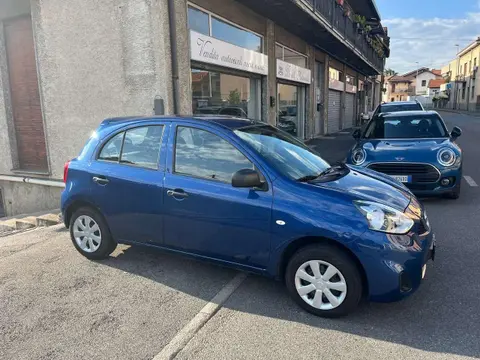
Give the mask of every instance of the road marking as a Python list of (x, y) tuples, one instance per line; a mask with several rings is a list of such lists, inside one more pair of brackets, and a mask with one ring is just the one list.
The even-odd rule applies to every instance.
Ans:
[(215, 295), (211, 301), (205, 305), (199, 313), (175, 335), (173, 339), (163, 348), (161, 352), (156, 355), (152, 360), (170, 360), (175, 358), (178, 353), (182, 350), (195, 335), (221, 307), (225, 302), (242, 283), (247, 278), (247, 274), (243, 273), (239, 273)]
[(476, 182), (474, 181), (472, 177), (468, 176), (463, 176), (467, 183), (472, 187), (476, 187), (478, 186)]

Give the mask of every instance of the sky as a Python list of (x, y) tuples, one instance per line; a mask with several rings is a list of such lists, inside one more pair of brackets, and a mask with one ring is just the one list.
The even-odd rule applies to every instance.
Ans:
[(415, 69), (419, 67), (440, 68), (456, 57), (456, 44), (460, 45), (460, 50), (468, 45), (480, 36), (480, 0), (375, 0), (382, 20), (382, 25), (388, 27), (388, 33), (391, 39), (391, 54), (385, 67), (391, 68), (401, 74)]

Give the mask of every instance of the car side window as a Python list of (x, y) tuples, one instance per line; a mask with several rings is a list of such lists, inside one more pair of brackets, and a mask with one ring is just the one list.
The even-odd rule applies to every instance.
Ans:
[(174, 172), (176, 173), (225, 182), (230, 184), (233, 174), (239, 170), (248, 168), (253, 169), (254, 165), (237, 149), (227, 141), (208, 131), (190, 127), (177, 126), (175, 149)]
[(126, 131), (125, 135), (120, 159), (120, 163), (130, 164), (146, 168), (154, 169), (158, 169), (158, 164), (160, 152), (161, 142), (163, 131), (163, 126), (159, 125), (147, 126), (135, 128)]
[(103, 147), (98, 157), (99, 160), (110, 161), (118, 162), (121, 150), (123, 139), (125, 132), (121, 132), (110, 139)]

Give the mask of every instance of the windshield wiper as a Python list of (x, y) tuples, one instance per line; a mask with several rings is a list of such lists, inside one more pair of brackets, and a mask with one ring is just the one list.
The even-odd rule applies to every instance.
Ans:
[(312, 175), (307, 175), (296, 180), (296, 181), (301, 182), (307, 182), (315, 180), (324, 176), (333, 174), (334, 173), (338, 174), (348, 168), (345, 164), (341, 163), (339, 163), (335, 165), (331, 167), (330, 167), (318, 174)]

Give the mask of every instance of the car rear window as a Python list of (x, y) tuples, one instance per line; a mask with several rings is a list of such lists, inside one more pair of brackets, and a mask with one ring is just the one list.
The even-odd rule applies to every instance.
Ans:
[(411, 104), (385, 105), (381, 105), (380, 108), (380, 113), (393, 112), (412, 111), (423, 110), (420, 104), (416, 103), (415, 104)]

